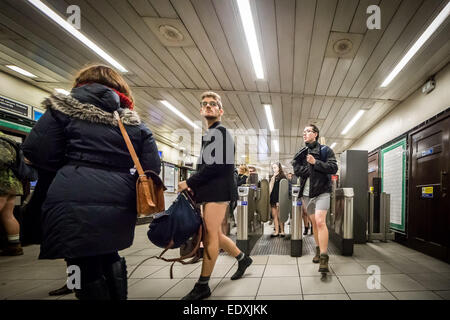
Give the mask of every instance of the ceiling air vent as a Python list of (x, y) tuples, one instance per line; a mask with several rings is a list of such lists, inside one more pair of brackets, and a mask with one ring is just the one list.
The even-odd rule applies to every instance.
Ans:
[(183, 24), (180, 19), (157, 18), (151, 17), (143, 17), (145, 22), (160, 41), (164, 46), (175, 47), (180, 47), (193, 46), (194, 43), (187, 30)]
[(354, 33), (347, 33), (331, 32), (328, 43), (326, 53), (326, 57), (333, 58), (349, 59), (353, 59), (355, 56), (362, 40), (363, 35)]

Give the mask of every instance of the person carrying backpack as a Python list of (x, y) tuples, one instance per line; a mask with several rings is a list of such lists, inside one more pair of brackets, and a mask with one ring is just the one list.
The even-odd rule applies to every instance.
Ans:
[(236, 182), (234, 178), (234, 161), (235, 155), (234, 142), (232, 137), (225, 127), (221, 124), (220, 119), (224, 112), (220, 96), (213, 92), (204, 92), (201, 97), (200, 112), (207, 122), (208, 130), (202, 138), (202, 147), (197, 168), (197, 172), (186, 181), (178, 183), (178, 192), (188, 189), (194, 193), (195, 202), (202, 204), (202, 209), (206, 232), (204, 242), (205, 247), (200, 277), (193, 289), (183, 300), (199, 300), (209, 297), (211, 293), (208, 283), (219, 252), (220, 247), (238, 260), (238, 269), (230, 280), (235, 280), (241, 278), (245, 271), (252, 263), (252, 259), (239, 250), (234, 242), (223, 233), (221, 227), (229, 202), (238, 199)]
[(17, 157), (16, 148), (13, 146), (16, 142), (0, 131), (0, 214), (1, 222), (5, 229), (8, 239), (7, 247), (3, 249), (0, 255), (11, 256), (23, 255), (23, 250), (20, 241), (20, 226), (13, 213), (14, 209), (16, 196), (20, 196), (23, 195), (23, 186), (19, 178), (14, 172), (12, 168), (17, 165)]
[(302, 201), (311, 220), (314, 232), (314, 237), (316, 244), (316, 254), (313, 259), (314, 264), (320, 262), (319, 273), (329, 272), (328, 265), (329, 257), (327, 253), (328, 241), (328, 230), (326, 224), (326, 214), (330, 207), (331, 181), (331, 174), (335, 174), (338, 169), (337, 162), (333, 150), (327, 146), (318, 144), (319, 130), (315, 125), (311, 124), (306, 126), (303, 132), (303, 139), (307, 148), (299, 151), (292, 162), (295, 174), (301, 178), (300, 191), (300, 195), (302, 195)]

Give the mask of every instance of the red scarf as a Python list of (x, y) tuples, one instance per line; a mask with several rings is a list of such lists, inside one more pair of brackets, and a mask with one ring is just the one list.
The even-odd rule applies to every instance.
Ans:
[[(119, 96), (120, 100), (120, 106), (124, 108), (129, 108), (127, 109), (133, 110), (133, 108), (134, 106), (132, 101), (124, 94), (120, 92), (113, 88), (109, 87), (107, 88), (110, 88), (112, 90)], [(92, 84), (88, 82), (84, 83), (82, 83), (77, 86), (78, 87), (89, 84)]]

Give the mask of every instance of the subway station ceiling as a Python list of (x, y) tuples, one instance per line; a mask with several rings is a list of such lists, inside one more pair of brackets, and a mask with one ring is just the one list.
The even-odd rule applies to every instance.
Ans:
[[(48, 0), (43, 2), (64, 18), (70, 17), (66, 9), (72, 4), (80, 7), (80, 31), (115, 59), (129, 71), (123, 74), (131, 86), (137, 103), (136, 109), (161, 142), (173, 144), (172, 132), (178, 129), (194, 130), (159, 101), (167, 100), (192, 121), (202, 121), (199, 112), (199, 94), (206, 90), (214, 90), (222, 96), (225, 112), (223, 122), (229, 128), (248, 136), (248, 129), (270, 131), (263, 104), (271, 104), (275, 130), (279, 129), (278, 138), (280, 159), (290, 159), (302, 145), (303, 127), (309, 123), (316, 123), (328, 145), (336, 142), (335, 151), (342, 152), (427, 80), (448, 63), (450, 55), (450, 23), (448, 18), (387, 87), (380, 87), (382, 82), (448, 2), (443, 0), (250, 0), (263, 68), (263, 79), (256, 79), (236, 0)], [(105, 61), (25, 0), (0, 0), (0, 70), (21, 78), (48, 91), (58, 88), (69, 90), (74, 74), (86, 64)], [(368, 29), (367, 22), (371, 14), (366, 11), (371, 4), (380, 7), (381, 29)], [(360, 108), (366, 111), (347, 134), (340, 134)], [(33, 79), (20, 75), (5, 66), (9, 64), (16, 65), (36, 75)], [(258, 161), (257, 155), (249, 154), (247, 160), (253, 163)]]

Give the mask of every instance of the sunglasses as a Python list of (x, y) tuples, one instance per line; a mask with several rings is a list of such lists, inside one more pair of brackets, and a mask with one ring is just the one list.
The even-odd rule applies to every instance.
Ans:
[(201, 101), (201, 106), (204, 107), (205, 107), (209, 104), (212, 107), (218, 107), (220, 108), (219, 104), (217, 102), (213, 101), (207, 102), (208, 101), (203, 101), (202, 103)]

